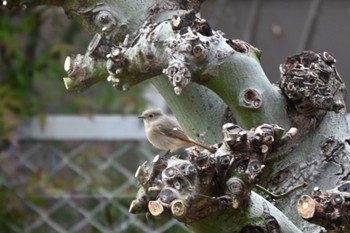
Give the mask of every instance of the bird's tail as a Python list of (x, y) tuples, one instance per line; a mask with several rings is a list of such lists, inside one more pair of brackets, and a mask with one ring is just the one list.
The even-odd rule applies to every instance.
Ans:
[(194, 144), (195, 145), (207, 150), (212, 153), (215, 153), (216, 152), (216, 148), (207, 146), (202, 144), (203, 143), (200, 143), (192, 139), (190, 139), (190, 142)]

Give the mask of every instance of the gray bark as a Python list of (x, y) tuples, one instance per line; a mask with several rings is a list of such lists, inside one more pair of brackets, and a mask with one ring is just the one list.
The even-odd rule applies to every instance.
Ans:
[[(212, 232), (212, 228), (218, 228), (216, 232), (246, 232), (254, 228), (270, 232), (317, 232), (319, 228), (301, 219), (295, 207), (302, 193), (311, 193), (315, 186), (326, 190), (349, 178), (349, 170), (346, 165), (349, 161), (348, 135), (344, 104), (345, 86), (334, 66), (335, 60), (327, 53), (320, 54), (307, 52), (289, 58), (281, 68), (282, 78), (278, 86), (269, 82), (259, 63), (259, 50), (242, 41), (227, 39), (221, 32), (212, 30), (206, 21), (198, 16), (201, 1), (114, 1), (110, 0), (88, 1), (19, 1), (11, 1), (9, 6), (25, 4), (38, 5), (61, 5), (69, 17), (77, 21), (87, 30), (95, 35), (85, 54), (68, 57), (64, 67), (68, 74), (64, 79), (67, 89), (82, 91), (97, 82), (105, 80), (119, 89), (126, 90), (147, 79), (152, 79), (152, 83), (164, 97), (187, 134), (217, 148), (217, 152), (212, 155), (192, 149), (185, 155), (186, 159), (175, 159), (167, 161), (157, 158), (153, 162), (142, 165), (137, 172), (137, 177), (142, 187), (129, 211), (136, 213), (149, 211), (154, 215), (170, 213), (177, 219), (186, 223), (194, 232)], [(274, 207), (252, 191), (257, 183), (275, 193)], [(187, 184), (166, 180), (163, 171), (180, 171), (170, 178), (180, 178)], [(180, 170), (180, 164), (192, 169), (190, 173)], [(203, 157), (207, 164), (203, 168), (198, 159)], [(221, 125), (234, 121), (236, 125)], [(216, 165), (210, 165), (210, 161), (214, 161)], [(166, 203), (169, 198), (174, 202)], [(299, 188), (306, 183), (307, 187)], [(262, 196), (267, 194), (259, 191)]]

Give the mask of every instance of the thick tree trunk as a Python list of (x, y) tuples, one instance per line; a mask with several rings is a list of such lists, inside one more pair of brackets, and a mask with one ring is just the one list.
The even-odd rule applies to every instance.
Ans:
[[(106, 80), (117, 88), (125, 90), (142, 81), (152, 78), (152, 83), (164, 97), (187, 134), (215, 147), (218, 151), (213, 154), (192, 148), (185, 154), (165, 160), (156, 156), (154, 161), (141, 165), (136, 175), (141, 187), (137, 197), (129, 209), (132, 213), (149, 212), (154, 215), (169, 214), (186, 224), (195, 232), (250, 232), (254, 229), (267, 232), (318, 232), (318, 227), (303, 220), (297, 212), (297, 202), (303, 193), (310, 195), (315, 186), (325, 191), (349, 178), (349, 152), (349, 141), (344, 105), (345, 86), (334, 66), (335, 60), (327, 53), (319, 54), (307, 52), (289, 58), (281, 68), (282, 78), (278, 86), (269, 82), (259, 63), (260, 50), (242, 41), (225, 38), (223, 34), (210, 28), (209, 24), (197, 15), (202, 1), (156, 1), (115, 1), (109, 0), (89, 1), (23, 1), (9, 1), (9, 7), (22, 4), (38, 5), (42, 4), (62, 6), (69, 17), (77, 21), (95, 36), (85, 54), (68, 57), (64, 66), (68, 74), (64, 79), (67, 89), (81, 91), (100, 81)], [(329, 200), (328, 196), (314, 194), (315, 202), (304, 196), (299, 202), (299, 211), (305, 219), (315, 219), (313, 215), (304, 215), (303, 208), (312, 210), (316, 204), (308, 204)], [(339, 222), (339, 218), (330, 218), (326, 224), (320, 224), (328, 230), (334, 230), (334, 224)], [(253, 191), (258, 183), (258, 193), (273, 201), (277, 208)], [(275, 195), (267, 195), (266, 189), (270, 190)], [(347, 211), (338, 211), (341, 215), (346, 215)], [(343, 191), (339, 195), (346, 196)]]

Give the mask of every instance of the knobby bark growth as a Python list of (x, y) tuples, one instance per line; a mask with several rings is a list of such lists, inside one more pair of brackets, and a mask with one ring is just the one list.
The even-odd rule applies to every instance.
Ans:
[(8, 7), (20, 5), (54, 5), (63, 7), (68, 16), (77, 21), (94, 35), (86, 53), (67, 57), (64, 67), (68, 75), (63, 79), (68, 90), (81, 91), (100, 81), (107, 81), (118, 89), (126, 90), (148, 78), (164, 97), (186, 133), (193, 138), (200, 137), (204, 143), (213, 145), (217, 150), (213, 153), (191, 148), (184, 153), (167, 159), (157, 156), (153, 161), (142, 164), (135, 174), (140, 186), (139, 193), (129, 208), (132, 213), (150, 213), (155, 216), (164, 215), (173, 217), (184, 223), (195, 232), (317, 232), (321, 229), (315, 223), (329, 231), (346, 232), (348, 228), (349, 171), (349, 138), (345, 116), (345, 86), (334, 65), (336, 60), (326, 52), (320, 54), (308, 51), (287, 58), (286, 62), (280, 66), (281, 80), (275, 86), (269, 82), (259, 63), (260, 51), (244, 41), (226, 38), (224, 33), (212, 29), (207, 21), (199, 16), (201, 0), (174, 1), (144, 0), (116, 1), (108, 0), (82, 1), (19, 0), (9, 2)]

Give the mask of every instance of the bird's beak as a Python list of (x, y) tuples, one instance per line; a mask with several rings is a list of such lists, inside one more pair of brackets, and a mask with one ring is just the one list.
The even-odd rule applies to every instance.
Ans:
[(139, 115), (138, 118), (142, 119), (146, 118), (142, 115)]

